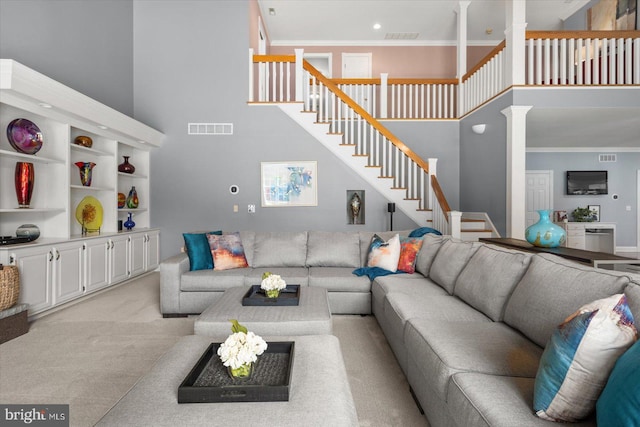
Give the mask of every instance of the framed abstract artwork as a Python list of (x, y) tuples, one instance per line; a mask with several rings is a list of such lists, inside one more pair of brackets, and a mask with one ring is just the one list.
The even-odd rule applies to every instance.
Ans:
[(317, 161), (287, 161), (285, 162), (261, 162), (261, 207), (267, 207), (317, 206)]

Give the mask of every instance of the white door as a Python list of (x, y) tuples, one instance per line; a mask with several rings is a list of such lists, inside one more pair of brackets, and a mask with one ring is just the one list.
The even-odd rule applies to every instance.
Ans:
[(109, 284), (108, 255), (111, 242), (107, 239), (90, 239), (85, 242), (85, 248), (86, 288), (88, 292), (107, 286)]
[(75, 243), (57, 245), (54, 249), (54, 275), (55, 277), (54, 284), (55, 289), (54, 300), (55, 305), (74, 299), (83, 294), (84, 288), (83, 277), (84, 273), (83, 264), (83, 255), (84, 251), (82, 243), (74, 242)]
[[(372, 76), (372, 53), (342, 53), (342, 78), (363, 79), (370, 79)], [(371, 85), (349, 85), (345, 90), (347, 94), (358, 104), (371, 114), (372, 112), (370, 108), (371, 90)]]
[(527, 227), (537, 222), (539, 218), (537, 210), (552, 209), (553, 205), (553, 171), (526, 171), (526, 225)]
[(372, 53), (342, 53), (342, 78), (371, 78), (372, 72)]

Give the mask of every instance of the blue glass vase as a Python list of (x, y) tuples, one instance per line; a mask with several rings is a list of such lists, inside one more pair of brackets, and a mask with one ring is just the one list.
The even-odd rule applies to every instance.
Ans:
[(132, 219), (132, 214), (130, 211), (128, 214), (128, 219), (123, 223), (124, 227), (128, 230), (130, 230), (134, 228), (136, 224), (135, 223)]
[(533, 245), (539, 247), (551, 248), (560, 246), (565, 242), (566, 236), (565, 230), (561, 227), (553, 223), (550, 219), (551, 210), (537, 210), (540, 218), (538, 222), (528, 227), (525, 232), (525, 237), (528, 242)]

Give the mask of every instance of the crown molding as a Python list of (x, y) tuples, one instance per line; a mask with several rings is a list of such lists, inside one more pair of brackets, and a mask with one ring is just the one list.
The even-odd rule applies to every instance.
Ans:
[[(404, 47), (419, 46), (428, 47), (457, 46), (457, 41), (447, 40), (388, 40), (383, 40), (272, 40), (270, 44), (272, 46), (346, 46), (352, 47), (357, 46), (381, 46)], [(467, 46), (485, 46), (494, 47), (502, 41), (472, 40), (467, 42)]]

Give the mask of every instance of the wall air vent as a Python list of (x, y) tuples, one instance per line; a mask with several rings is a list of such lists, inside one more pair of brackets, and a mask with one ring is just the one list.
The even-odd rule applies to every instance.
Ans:
[(233, 123), (188, 123), (188, 135), (233, 135)]
[(615, 162), (617, 161), (616, 154), (599, 154), (599, 162)]
[(390, 40), (406, 40), (417, 39), (419, 33), (415, 32), (399, 32), (397, 33), (386, 33), (385, 38), (385, 39)]

